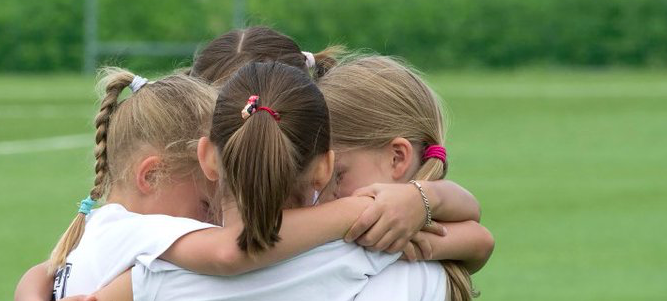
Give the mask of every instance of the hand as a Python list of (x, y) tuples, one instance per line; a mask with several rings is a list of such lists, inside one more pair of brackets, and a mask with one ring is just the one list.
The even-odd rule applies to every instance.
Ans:
[(412, 184), (374, 184), (367, 187), (361, 188), (354, 192), (354, 196), (369, 196), (374, 198), (375, 202), (365, 210), (348, 232), (345, 238), (346, 242), (356, 241), (359, 245), (367, 247), (370, 251), (383, 251), (394, 253), (404, 250), (412, 237), (421, 229), (444, 237), (445, 231), (443, 227), (435, 223), (428, 227), (424, 227), (426, 215), (419, 191)]

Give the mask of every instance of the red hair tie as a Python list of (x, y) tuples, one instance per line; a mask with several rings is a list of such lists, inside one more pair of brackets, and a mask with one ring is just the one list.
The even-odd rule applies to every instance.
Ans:
[(259, 96), (255, 95), (251, 95), (248, 100), (246, 105), (241, 112), (242, 117), (243, 119), (247, 119), (251, 115), (256, 112), (262, 110), (268, 112), (276, 121), (280, 121), (280, 114), (272, 110), (271, 108), (262, 106), (263, 107), (258, 107), (256, 103), (259, 99)]
[(430, 158), (436, 158), (445, 163), (447, 155), (446, 154), (446, 150), (443, 146), (436, 144), (432, 145), (430, 145), (426, 147), (423, 154), (422, 159), (424, 161), (428, 160)]

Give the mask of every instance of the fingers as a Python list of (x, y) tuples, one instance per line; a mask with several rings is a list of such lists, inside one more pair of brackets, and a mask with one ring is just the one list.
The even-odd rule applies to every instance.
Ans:
[(357, 240), (361, 235), (365, 233), (377, 222), (381, 215), (381, 210), (376, 206), (372, 205), (363, 212), (359, 218), (355, 222), (347, 233), (344, 238), (345, 242), (351, 242)]
[[(398, 238), (401, 234), (401, 230), (391, 226), (393, 225), (385, 218), (381, 218), (376, 221), (374, 225), (356, 240), (357, 244), (367, 247), (374, 247), (387, 235), (391, 235), (386, 239), (393, 239), (392, 241)], [(385, 248), (389, 246), (387, 245)]]
[(402, 258), (406, 259), (411, 262), (413, 262), (417, 260), (417, 257), (415, 247), (412, 243), (408, 243), (403, 250), (403, 254)]
[(390, 253), (395, 253), (399, 252), (404, 249), (409, 244), (409, 240), (406, 238), (399, 238), (399, 239), (393, 242), (385, 251), (385, 252)]
[(447, 232), (447, 231), (446, 227), (445, 227), (440, 224), (434, 221), (431, 225), (425, 226), (421, 229), (423, 231), (435, 234), (441, 236), (446, 236)]
[(432, 251), (433, 253), (432, 247), (426, 236), (421, 233), (417, 233), (412, 237), (411, 241), (416, 244), (422, 255), (422, 256), (425, 260), (429, 260), (432, 259)]
[(362, 187), (354, 191), (352, 195), (355, 196), (366, 196), (375, 197), (377, 194), (377, 185), (370, 185), (368, 186)]

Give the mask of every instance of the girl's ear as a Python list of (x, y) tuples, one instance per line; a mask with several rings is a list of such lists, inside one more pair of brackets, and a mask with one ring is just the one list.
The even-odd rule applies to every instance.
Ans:
[(216, 181), (219, 179), (219, 175), (218, 154), (217, 147), (212, 143), (208, 137), (203, 137), (199, 139), (197, 149), (197, 155), (201, 169), (208, 180), (212, 181)]
[(398, 181), (407, 181), (412, 174), (412, 164), (414, 152), (414, 149), (411, 143), (405, 138), (400, 137), (394, 139), (386, 146), (390, 152), (391, 168), (391, 175), (393, 180)]
[(332, 149), (319, 156), (316, 160), (316, 165), (313, 171), (313, 188), (318, 191), (322, 191), (324, 189), (331, 179), (333, 174), (335, 155)]
[(156, 173), (160, 171), (158, 170), (161, 159), (157, 156), (149, 156), (140, 162), (135, 177), (135, 183), (140, 192), (144, 194), (148, 194), (153, 191), (156, 179)]

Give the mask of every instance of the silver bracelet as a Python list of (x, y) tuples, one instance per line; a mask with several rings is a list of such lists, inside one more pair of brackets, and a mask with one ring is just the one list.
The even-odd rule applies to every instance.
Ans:
[(430, 207), (429, 201), (422, 187), (418, 182), (414, 180), (410, 180), (409, 183), (413, 184), (419, 191), (426, 210), (426, 221), (424, 225), (429, 226), (433, 223), (432, 218), (432, 213)]

